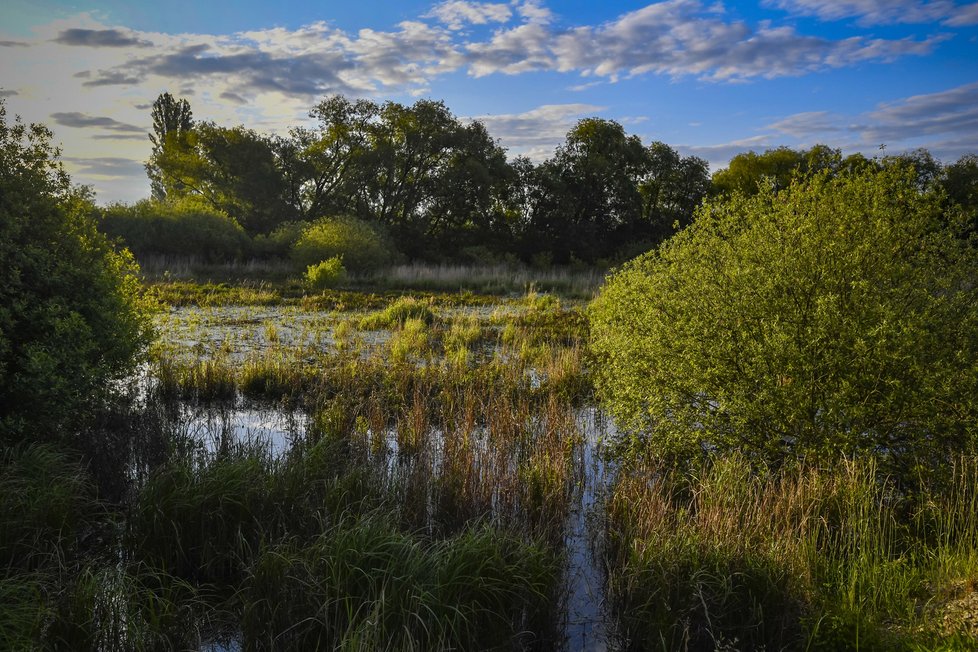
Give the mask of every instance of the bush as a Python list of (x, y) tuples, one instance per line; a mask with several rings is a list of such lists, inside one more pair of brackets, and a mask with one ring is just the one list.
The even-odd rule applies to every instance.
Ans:
[(316, 265), (311, 265), (307, 267), (306, 274), (306, 282), (309, 287), (314, 290), (323, 290), (332, 288), (343, 282), (346, 277), (346, 271), (341, 256), (335, 256)]
[(590, 309), (598, 391), (621, 424), (657, 453), (692, 454), (706, 450), (737, 451), (774, 460), (796, 455), (821, 460), (856, 454), (875, 454), (890, 462), (924, 460), (938, 463), (948, 451), (974, 446), (978, 411), (975, 362), (978, 357), (978, 311), (974, 255), (942, 220), (939, 197), (917, 191), (909, 174), (894, 169), (831, 179), (821, 175), (777, 193), (764, 189), (753, 199), (738, 195), (703, 206), (695, 223), (658, 250), (636, 259), (611, 277)]
[(377, 270), (393, 262), (394, 250), (382, 233), (367, 223), (354, 218), (342, 217), (324, 219), (309, 226), (295, 244), (292, 251), (293, 260), (302, 268), (319, 263), (330, 258), (341, 256), (346, 269), (355, 273), (362, 273)]
[(132, 205), (114, 204), (103, 209), (99, 225), (100, 230), (111, 237), (120, 238), (137, 257), (153, 256), (189, 256), (199, 258), (207, 262), (223, 262), (240, 258), (249, 247), (249, 239), (240, 225), (225, 213), (209, 206), (199, 199), (187, 198), (180, 200), (164, 202), (144, 200)]
[(51, 132), (41, 125), (7, 124), (5, 107), (0, 103), (0, 316), (0, 442), (32, 437), (50, 438), (66, 427), (77, 431), (115, 384), (131, 375), (150, 338), (150, 322), (135, 273), (137, 269), (130, 255), (116, 252), (87, 216), (92, 206), (83, 193), (73, 190), (50, 142)]
[(251, 252), (253, 256), (264, 259), (275, 258), (287, 258), (295, 244), (309, 225), (309, 223), (300, 221), (289, 221), (281, 224), (270, 233), (256, 235), (252, 241)]

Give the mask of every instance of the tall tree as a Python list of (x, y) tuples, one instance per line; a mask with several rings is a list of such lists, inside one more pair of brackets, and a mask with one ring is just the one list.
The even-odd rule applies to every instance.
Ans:
[(674, 224), (683, 227), (690, 223), (694, 212), (710, 189), (711, 183), (707, 161), (694, 156), (684, 157), (665, 143), (655, 141), (647, 148), (649, 163), (648, 171), (639, 182), (639, 190), (642, 196), (644, 217), (640, 230), (635, 233), (636, 239), (657, 243), (674, 232)]
[(286, 200), (303, 220), (313, 220), (332, 214), (352, 211), (356, 183), (368, 144), (368, 124), (377, 117), (379, 106), (367, 100), (352, 101), (338, 95), (322, 100), (309, 114), (319, 122), (316, 129), (299, 127), (291, 130), (288, 138), (274, 139), (273, 147), (287, 190)]
[(618, 122), (595, 118), (580, 120), (568, 134), (564, 145), (558, 149), (553, 159), (542, 167), (544, 177), (552, 175), (557, 178), (546, 180), (551, 192), (566, 193), (563, 199), (552, 198), (546, 203), (561, 212), (548, 215), (538, 209), (535, 219), (547, 221), (556, 262), (567, 262), (572, 258), (591, 261), (610, 256), (627, 240), (636, 223), (642, 218), (642, 199), (637, 182), (649, 169), (648, 153), (637, 136), (626, 134)]
[(185, 147), (166, 147), (158, 160), (164, 183), (172, 189), (170, 194), (180, 196), (199, 196), (216, 208), (236, 219), (250, 234), (267, 233), (283, 222), (293, 219), (295, 215), (285, 200), (286, 186), (272, 148), (272, 139), (240, 126), (227, 129), (208, 122), (196, 125), (187, 136)]
[(161, 200), (165, 198), (168, 191), (158, 162), (164, 154), (165, 148), (186, 148), (188, 134), (193, 128), (193, 118), (189, 102), (185, 99), (176, 99), (168, 92), (164, 92), (153, 102), (152, 117), (154, 133), (149, 135), (153, 147), (150, 160), (145, 166), (151, 182), (152, 197)]

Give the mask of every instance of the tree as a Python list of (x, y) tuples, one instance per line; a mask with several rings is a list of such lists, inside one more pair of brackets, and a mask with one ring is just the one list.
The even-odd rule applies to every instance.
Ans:
[(568, 134), (565, 142), (548, 164), (559, 181), (555, 188), (567, 194), (566, 201), (552, 203), (557, 206), (569, 206), (572, 210), (562, 214), (545, 216), (552, 230), (555, 259), (559, 262), (568, 262), (571, 258), (592, 261), (612, 255), (619, 247), (630, 239), (635, 226), (642, 218), (642, 199), (637, 182), (648, 171), (649, 163), (647, 152), (638, 137), (626, 135), (622, 126), (617, 122), (595, 118), (580, 120)]
[(287, 200), (301, 219), (308, 221), (352, 210), (358, 179), (364, 176), (361, 168), (368, 145), (368, 126), (376, 117), (379, 110), (376, 104), (367, 100), (351, 101), (337, 94), (320, 102), (309, 114), (319, 122), (317, 129), (297, 128), (291, 130), (289, 138), (276, 139), (273, 146), (281, 172), (287, 186)]
[(727, 168), (717, 171), (713, 176), (713, 188), (715, 193), (729, 195), (736, 191), (748, 195), (755, 194), (766, 186), (776, 190), (786, 188), (794, 178), (822, 172), (837, 173), (843, 163), (840, 151), (832, 149), (824, 145), (816, 145), (809, 150), (796, 150), (786, 147), (780, 147), (758, 154), (752, 151), (737, 155), (730, 162)]
[(0, 102), (0, 345), (0, 441), (7, 443), (25, 438), (51, 439), (81, 426), (117, 382), (129, 377), (150, 339), (150, 322), (140, 294), (131, 255), (115, 252), (88, 217), (89, 200), (84, 190), (74, 189), (57, 158), (60, 153), (50, 145), (51, 133), (45, 126), (7, 122), (5, 106)]
[(652, 142), (647, 149), (649, 161), (648, 170), (639, 183), (639, 190), (643, 199), (643, 229), (635, 235), (636, 239), (646, 239), (656, 244), (675, 231), (674, 223), (683, 228), (691, 222), (695, 210), (710, 190), (711, 182), (707, 161), (694, 156), (684, 157), (663, 142)]
[(268, 233), (284, 222), (294, 219), (296, 215), (286, 202), (287, 188), (273, 150), (271, 139), (241, 126), (229, 128), (207, 122), (196, 125), (185, 137), (185, 145), (180, 147), (167, 147), (156, 160), (165, 185), (171, 189), (167, 196), (172, 199), (199, 197), (216, 209), (234, 218), (250, 234)]
[(153, 146), (150, 160), (145, 166), (151, 182), (152, 198), (159, 200), (164, 199), (170, 189), (165, 182), (159, 162), (166, 148), (186, 148), (186, 135), (193, 129), (192, 112), (189, 103), (186, 99), (175, 99), (169, 92), (163, 92), (154, 102), (151, 113), (154, 133), (149, 136)]
[(609, 280), (590, 310), (598, 391), (620, 423), (652, 452), (692, 456), (707, 451), (735, 451), (775, 462), (797, 455), (816, 462), (854, 454), (877, 455), (898, 475), (918, 461), (940, 464), (950, 451), (974, 449), (978, 425), (978, 288), (975, 283), (976, 255), (943, 220), (941, 196), (920, 191), (913, 174), (903, 169), (891, 168), (832, 178), (826, 173), (794, 182), (781, 192), (762, 187), (754, 198), (739, 194), (704, 205), (692, 225), (659, 248), (631, 262)]

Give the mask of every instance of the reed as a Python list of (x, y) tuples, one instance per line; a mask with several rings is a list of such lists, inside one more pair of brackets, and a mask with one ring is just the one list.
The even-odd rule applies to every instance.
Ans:
[(774, 649), (915, 649), (957, 645), (973, 634), (966, 616), (959, 614), (957, 623), (936, 618), (934, 605), (948, 586), (963, 586), (976, 571), (974, 547), (974, 495), (977, 485), (973, 459), (960, 460), (946, 486), (926, 486), (919, 497), (902, 493), (870, 463), (841, 462), (835, 469), (792, 468), (775, 472), (758, 470), (742, 459), (724, 459), (685, 477), (667, 469), (631, 469), (618, 480), (607, 509), (609, 584), (624, 637), (633, 645), (674, 649), (712, 649), (722, 645)]

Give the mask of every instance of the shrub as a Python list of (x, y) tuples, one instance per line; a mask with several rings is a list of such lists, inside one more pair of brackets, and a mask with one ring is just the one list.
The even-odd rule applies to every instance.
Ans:
[(198, 199), (188, 198), (166, 202), (144, 200), (132, 205), (114, 204), (103, 209), (99, 225), (100, 230), (111, 237), (120, 238), (135, 255), (141, 258), (149, 255), (168, 256), (193, 256), (208, 262), (221, 262), (240, 258), (249, 246), (249, 240), (243, 229), (233, 218)]
[(306, 272), (306, 282), (309, 287), (314, 290), (323, 290), (335, 287), (346, 279), (346, 270), (343, 264), (342, 256), (334, 256), (315, 265), (308, 266)]
[(775, 460), (791, 455), (830, 460), (841, 454), (873, 454), (892, 462), (931, 458), (935, 464), (950, 450), (974, 446), (978, 411), (975, 362), (978, 357), (978, 311), (974, 256), (941, 218), (940, 198), (917, 190), (909, 174), (895, 169), (830, 179), (820, 175), (779, 192), (764, 190), (751, 199), (740, 194), (702, 207), (694, 224), (657, 250), (634, 260), (609, 279), (590, 311), (599, 392), (619, 421), (658, 453), (690, 454), (705, 450), (737, 450)]
[(345, 266), (350, 272), (361, 273), (376, 270), (391, 263), (394, 255), (393, 249), (382, 233), (369, 224), (354, 218), (340, 217), (321, 220), (309, 226), (295, 244), (292, 250), (292, 258), (302, 269), (333, 257), (342, 257)]
[(150, 338), (150, 324), (145, 303), (141, 300), (135, 265), (130, 255), (116, 252), (87, 215), (92, 206), (82, 194), (71, 188), (70, 181), (57, 159), (58, 153), (50, 144), (51, 132), (41, 125), (7, 124), (5, 107), (0, 103), (0, 316), (0, 441), (27, 436), (50, 437), (67, 427), (77, 430), (117, 382), (129, 376)]
[(287, 258), (295, 244), (309, 225), (309, 223), (300, 221), (289, 221), (281, 224), (270, 233), (256, 235), (253, 240), (251, 250), (253, 256), (260, 258)]

